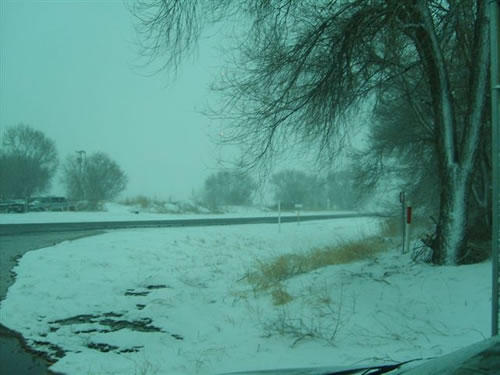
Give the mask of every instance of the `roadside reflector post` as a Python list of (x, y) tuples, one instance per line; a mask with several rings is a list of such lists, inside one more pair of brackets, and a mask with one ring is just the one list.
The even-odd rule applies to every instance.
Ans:
[(412, 207), (410, 202), (408, 201), (407, 205), (406, 206), (406, 212), (405, 233), (404, 252), (409, 252), (410, 244), (410, 229), (412, 221)]
[(401, 234), (402, 232), (401, 239), (402, 239), (401, 246), (402, 246), (401, 250), (404, 255), (405, 251), (405, 247), (406, 235), (405, 237), (406, 229), (406, 195), (404, 191), (401, 191), (399, 197), (400, 201), (402, 210), (401, 211)]

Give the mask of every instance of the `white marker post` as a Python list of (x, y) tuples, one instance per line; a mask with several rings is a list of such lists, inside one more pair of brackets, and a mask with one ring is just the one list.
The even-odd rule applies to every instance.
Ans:
[(409, 252), (410, 244), (410, 228), (412, 220), (412, 209), (410, 201), (408, 201), (406, 208), (406, 214), (405, 233), (404, 252)]
[(281, 203), (279, 199), (278, 204), (278, 231), (281, 232)]
[(302, 204), (295, 204), (295, 208), (297, 209), (297, 224), (300, 225), (300, 209), (304, 208)]

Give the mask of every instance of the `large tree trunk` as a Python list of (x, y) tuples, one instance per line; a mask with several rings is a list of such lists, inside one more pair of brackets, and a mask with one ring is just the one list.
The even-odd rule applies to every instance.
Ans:
[(470, 189), (471, 171), (462, 170), (457, 165), (452, 170), (444, 174), (441, 183), (440, 212), (435, 241), (433, 245), (433, 251), (432, 262), (435, 264), (444, 264), (453, 265), (457, 264), (461, 255), (465, 254), (465, 250), (467, 242), (467, 213), (468, 201)]
[[(440, 43), (427, 1), (417, 0), (415, 19), (419, 21), (419, 26), (413, 35), (416, 48), (426, 71), (435, 118), (436, 142), (438, 153), (439, 170), (441, 183), (440, 210), (436, 236), (433, 246), (433, 263), (455, 265), (465, 252), (467, 241), (467, 218), (468, 200), (471, 193), (472, 173), (480, 143), (480, 137), (484, 118), (488, 77), (489, 50), (488, 43), (488, 30), (484, 3), (478, 2), (474, 31), (474, 41), (471, 55), (474, 65), (470, 66), (469, 99), (465, 115), (457, 120), (456, 103), (450, 83), (449, 71), (454, 68), (448, 65)], [(463, 125), (463, 131), (460, 133), (458, 123)]]

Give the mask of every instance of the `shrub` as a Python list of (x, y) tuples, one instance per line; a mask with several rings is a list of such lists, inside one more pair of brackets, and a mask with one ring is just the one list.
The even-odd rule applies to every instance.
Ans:
[(71, 155), (68, 156), (63, 166), (62, 182), (66, 189), (67, 195), (70, 199), (77, 200), (84, 200), (90, 203), (91, 208), (96, 208), (99, 204), (99, 202), (112, 200), (120, 193), (124, 190), (127, 184), (127, 177), (123, 171), (117, 163), (104, 153), (98, 152), (87, 156), (85, 152), (81, 151), (77, 156)]
[(136, 196), (131, 198), (127, 198), (123, 201), (121, 202), (125, 205), (130, 206), (138, 206), (144, 209), (150, 207), (153, 201), (152, 199), (143, 195), (138, 195)]

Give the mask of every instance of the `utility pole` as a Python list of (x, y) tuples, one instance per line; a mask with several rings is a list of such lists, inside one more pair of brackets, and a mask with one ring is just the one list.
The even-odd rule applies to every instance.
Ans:
[(500, 212), (500, 198), (499, 183), (500, 173), (499, 169), (500, 165), (500, 151), (499, 147), (500, 137), (499, 114), (500, 110), (499, 91), (500, 90), (499, 63), (500, 38), (499, 33), (499, 0), (490, 0), (489, 4), (490, 22), (490, 46), (491, 100), (492, 115), (491, 119), (492, 123), (492, 177), (493, 181), (492, 202), (492, 314), (491, 335), (495, 336), (499, 334), (499, 298), (500, 300), (499, 287), (500, 282), (499, 273), (499, 260), (500, 254), (499, 250), (500, 234), (499, 218)]
[(75, 152), (79, 155), (78, 156), (77, 159), (76, 159), (79, 165), (78, 180), (80, 191), (81, 197), (78, 198), (81, 199), (85, 200), (86, 198), (85, 194), (85, 190), (83, 182), (83, 170), (84, 164), (86, 161), (86, 151), (84, 150), (79, 150)]

